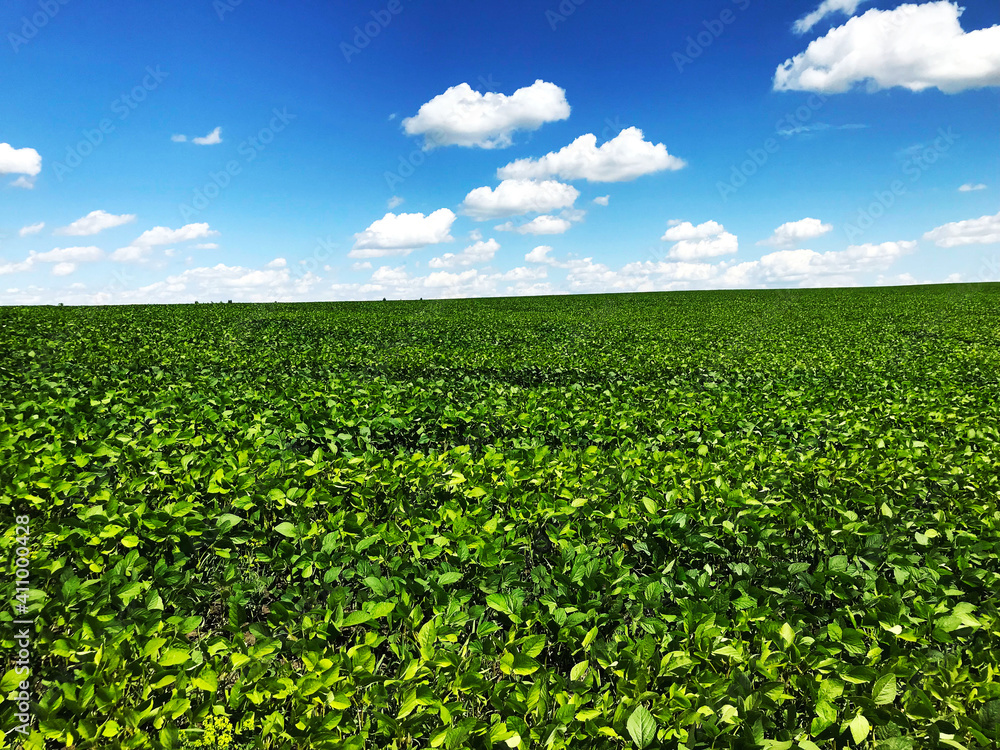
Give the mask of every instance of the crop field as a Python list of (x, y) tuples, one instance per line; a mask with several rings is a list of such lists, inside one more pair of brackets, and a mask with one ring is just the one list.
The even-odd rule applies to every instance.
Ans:
[(977, 749), (1000, 745), (1000, 284), (867, 289), (669, 293), (449, 301), (0, 309), (0, 496), (3, 530), (2, 748), (556, 748)]

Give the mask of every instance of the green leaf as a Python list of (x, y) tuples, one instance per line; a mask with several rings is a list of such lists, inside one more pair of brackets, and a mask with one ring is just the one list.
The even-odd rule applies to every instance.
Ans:
[(351, 627), (363, 624), (371, 620), (373, 616), (367, 612), (360, 610), (349, 613), (344, 619), (341, 627)]
[(896, 678), (894, 674), (888, 674), (878, 679), (875, 683), (872, 690), (872, 696), (876, 705), (886, 705), (894, 702), (897, 694)]
[(441, 575), (438, 580), (438, 584), (443, 587), (460, 581), (463, 577), (462, 573), (456, 572), (446, 572)]
[(380, 602), (370, 609), (370, 614), (373, 619), (376, 619), (388, 616), (394, 611), (396, 606), (394, 602)]
[(859, 713), (851, 722), (849, 726), (853, 738), (856, 744), (860, 744), (869, 734), (871, 727), (864, 715)]
[(216, 518), (216, 525), (222, 533), (227, 532), (244, 520), (240, 517), (230, 513), (226, 513)]
[(487, 595), (486, 600), (487, 606), (504, 614), (510, 615), (513, 613), (509, 606), (507, 598), (503, 594), (497, 593)]
[(417, 640), (421, 655), (425, 660), (429, 660), (433, 658), (435, 651), (435, 644), (437, 637), (437, 629), (433, 620), (429, 620), (418, 632), (417, 636)]
[(794, 642), (795, 636), (795, 632), (791, 626), (786, 622), (782, 626), (779, 632), (779, 634), (786, 648), (790, 648)]
[(580, 662), (579, 662), (571, 669), (570, 676), (570, 681), (579, 681), (583, 679), (589, 667), (589, 660), (585, 660)]
[(213, 693), (217, 691), (218, 687), (218, 681), (216, 673), (209, 668), (205, 668), (196, 677), (192, 679), (192, 684), (197, 688)]
[(141, 593), (142, 587), (139, 582), (131, 582), (125, 584), (117, 590), (117, 594), (125, 605), (135, 598)]
[(643, 706), (639, 705), (632, 713), (627, 722), (627, 729), (635, 745), (641, 750), (651, 744), (655, 737), (657, 728), (656, 722), (653, 716)]
[(274, 527), (274, 531), (286, 537), (295, 539), (296, 535), (296, 529), (295, 525), (289, 522), (284, 522)]
[(19, 688), (21, 682), (29, 679), (30, 675), (26, 672), (19, 675), (16, 669), (12, 668), (5, 673), (0, 684), (0, 692), (4, 695)]
[(546, 644), (546, 636), (541, 635), (531, 636), (524, 639), (521, 645), (522, 652), (525, 656), (534, 658), (540, 655)]
[(188, 650), (179, 648), (171, 648), (165, 650), (161, 656), (158, 662), (161, 666), (172, 666), (185, 663), (190, 660), (190, 654)]

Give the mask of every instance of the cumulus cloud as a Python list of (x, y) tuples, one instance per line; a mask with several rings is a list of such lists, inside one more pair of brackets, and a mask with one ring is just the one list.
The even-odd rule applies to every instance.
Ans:
[(975, 244), (987, 244), (1000, 243), (1000, 213), (993, 215), (987, 215), (974, 219), (952, 222), (938, 227), (924, 234), (924, 239), (933, 241), (937, 246), (947, 248)]
[(873, 9), (853, 18), (808, 45), (807, 49), (779, 66), (775, 72), (774, 89), (840, 93), (850, 90), (855, 84), (866, 82), (870, 91), (899, 86), (916, 92), (935, 87), (946, 93), (955, 93), (972, 88), (1000, 85), (1000, 25), (968, 32), (962, 29), (959, 19), (964, 9), (948, 0), (918, 4), (904, 4), (892, 10)]
[(510, 179), (502, 181), (494, 190), (487, 186), (474, 189), (466, 196), (462, 207), (464, 213), (477, 220), (482, 220), (520, 215), (533, 212), (547, 213), (557, 209), (572, 207), (579, 194), (577, 189), (569, 185), (552, 180), (538, 181), (523, 179)]
[(33, 257), (29, 257), (28, 259), (18, 262), (7, 262), (9, 263), (0, 262), (0, 275), (4, 275), (28, 271), (33, 268)]
[(554, 249), (550, 246), (541, 245), (543, 246), (537, 246), (525, 255), (525, 261), (533, 263), (542, 263), (555, 265), (556, 261), (549, 255)]
[(186, 225), (178, 229), (171, 229), (167, 227), (159, 226), (146, 231), (132, 242), (129, 246), (120, 248), (110, 255), (111, 260), (121, 262), (132, 262), (144, 260), (151, 255), (151, 248), (159, 246), (189, 241), (219, 235), (219, 231), (211, 230), (208, 223), (196, 223)]
[(807, 249), (781, 250), (765, 255), (757, 261), (751, 261), (728, 267), (722, 277), (725, 283), (734, 286), (745, 286), (794, 283), (804, 286), (821, 286), (850, 285), (854, 283), (853, 275), (858, 273), (885, 270), (897, 260), (915, 250), (916, 244), (913, 240), (849, 246), (846, 250), (820, 253)]
[(777, 227), (771, 237), (756, 244), (761, 245), (766, 245), (782, 247), (798, 244), (805, 240), (816, 238), (833, 230), (832, 224), (825, 224), (820, 220), (808, 217), (797, 221), (787, 222)]
[(38, 223), (24, 226), (19, 231), (19, 236), (22, 237), (38, 233), (45, 227), (45, 222), (40, 222)]
[(392, 196), (387, 203), (389, 211), (397, 207), (403, 203), (404, 199), (398, 196)]
[(59, 228), (53, 232), (58, 235), (85, 236), (96, 234), (106, 229), (120, 226), (135, 221), (136, 215), (132, 214), (114, 215), (102, 210), (95, 210), (65, 227)]
[(722, 224), (710, 220), (696, 226), (690, 222), (673, 220), (660, 240), (677, 243), (668, 251), (668, 258), (680, 261), (689, 261), (736, 253), (738, 249), (738, 238), (734, 234), (727, 232)]
[(62, 262), (55, 265), (52, 271), (52, 275), (57, 276), (65, 276), (71, 274), (76, 270), (77, 266), (75, 263), (69, 262)]
[(143, 261), (153, 253), (150, 247), (132, 245), (120, 248), (111, 253), (110, 260), (117, 262), (136, 262)]
[(510, 220), (494, 228), (499, 231), (512, 231), (524, 235), (553, 235), (565, 233), (572, 225), (570, 221), (564, 218), (547, 215), (541, 215), (524, 224), (516, 225)]
[(192, 246), (196, 249), (218, 249), (219, 245), (216, 243), (199, 243)]
[(222, 142), (221, 135), (221, 127), (217, 127), (207, 135), (202, 137), (196, 137), (192, 139), (192, 142), (198, 145), (215, 145)]
[[(189, 142), (199, 145), (215, 145), (222, 142), (221, 133), (221, 127), (217, 127), (205, 136), (191, 138)], [(179, 134), (171, 135), (172, 142), (186, 142), (190, 139), (185, 135)]]
[(365, 258), (395, 255), (406, 255), (418, 248), (453, 241), (450, 231), (456, 216), (450, 209), (441, 208), (426, 216), (422, 213), (398, 214), (388, 213), (381, 219), (375, 221), (363, 232), (355, 234), (355, 244), (348, 256), (355, 258)]
[(852, 17), (863, 0), (824, 0), (816, 9), (796, 21), (793, 26), (793, 31), (797, 34), (803, 34), (809, 32), (815, 25), (828, 16), (838, 12)]
[(266, 267), (271, 269), (276, 268), (283, 268), (287, 267), (287, 259), (280, 257), (274, 259), (267, 264)]
[(643, 132), (639, 128), (631, 127), (621, 131), (618, 136), (598, 147), (595, 134), (584, 134), (557, 152), (551, 152), (538, 159), (525, 158), (514, 161), (498, 169), (497, 175), (499, 179), (539, 179), (547, 177), (557, 177), (567, 180), (584, 179), (593, 182), (617, 182), (633, 180), (644, 175), (667, 170), (678, 170), (687, 165), (683, 160), (668, 153), (665, 144), (654, 144), (644, 140)]
[(139, 247), (150, 247), (177, 243), (219, 235), (219, 231), (211, 230), (208, 223), (192, 223), (177, 229), (172, 229), (162, 226), (158, 226), (146, 231), (130, 244)]
[(32, 148), (24, 148), (16, 149), (8, 143), (0, 143), (0, 174), (19, 174), (34, 177), (40, 173), (42, 160), (38, 152)]
[(440, 257), (431, 259), (428, 264), (432, 268), (451, 268), (461, 266), (469, 266), (487, 263), (493, 259), (501, 245), (492, 238), (486, 241), (478, 241), (467, 247), (460, 254), (446, 253)]
[(537, 79), (533, 85), (516, 90), (511, 96), (500, 93), (489, 92), (481, 94), (465, 83), (450, 88), (421, 106), (416, 116), (406, 118), (401, 122), (407, 135), (424, 135), (424, 149), (450, 145), (486, 148), (504, 148), (512, 144), (513, 133), (518, 130), (534, 131), (547, 122), (563, 120), (569, 117), (570, 107), (565, 98), (565, 91), (554, 84)]
[(593, 203), (602, 206), (608, 206), (610, 197), (608, 194), (604, 196), (600, 196), (593, 199)]
[(957, 189), (961, 192), (966, 192), (977, 191), (982, 190), (987, 188), (987, 184), (979, 183), (974, 184), (972, 183), (967, 183), (962, 185)]
[(13, 187), (17, 187), (27, 189), (34, 189), (34, 177), (29, 177), (22, 175), (8, 184)]
[(100, 248), (92, 246), (56, 248), (50, 251), (41, 253), (33, 253), (29, 256), (33, 261), (50, 263), (69, 262), (92, 262), (100, 260), (104, 257), (104, 253)]
[(670, 227), (661, 238), (661, 240), (674, 242), (704, 239), (718, 235), (725, 231), (724, 226), (717, 222), (710, 220), (696, 226), (690, 222), (673, 220), (669, 223)]

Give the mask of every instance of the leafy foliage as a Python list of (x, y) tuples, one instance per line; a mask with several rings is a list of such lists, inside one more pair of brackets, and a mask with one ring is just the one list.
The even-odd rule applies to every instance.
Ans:
[[(209, 741), (256, 748), (899, 748), (1000, 746), (1000, 517), (999, 288), (970, 285), (900, 289), (693, 293), (405, 303), (0, 309), (0, 506), (31, 518), (32, 712), (38, 722), (25, 747), (179, 748)], [(13, 639), (3, 641), (3, 728), (14, 726)], [(9, 558), (16, 541), (12, 522), (1, 537)]]

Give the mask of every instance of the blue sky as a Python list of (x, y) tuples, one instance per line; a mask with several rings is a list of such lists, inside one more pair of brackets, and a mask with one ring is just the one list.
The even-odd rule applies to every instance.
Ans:
[(411, 0), (360, 2), (217, 0), (146, 1), (8, 0), (0, 15), (0, 304), (306, 300), (477, 296), (709, 288), (828, 286), (1000, 280), (999, 154), (996, 137), (1000, 124), (1000, 12), (994, 2), (900, 4), (833, 0), (778, 4), (741, 0), (680, 4), (578, 0), (476, 4)]

